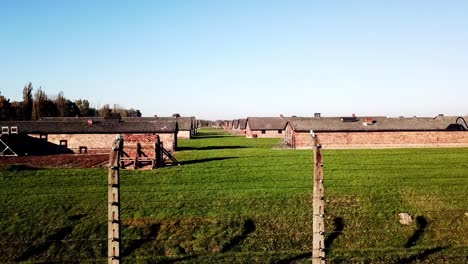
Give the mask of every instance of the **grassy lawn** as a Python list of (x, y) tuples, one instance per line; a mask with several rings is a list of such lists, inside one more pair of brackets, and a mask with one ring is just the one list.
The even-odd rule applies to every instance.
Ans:
[[(147, 171), (122, 170), (121, 198), (122, 202), (124, 259), (128, 263), (309, 263), (312, 243), (312, 152), (307, 150), (281, 150), (273, 147), (280, 142), (276, 139), (249, 139), (227, 135), (218, 130), (202, 130), (197, 138), (190, 140), (180, 140), (176, 157), (183, 165)], [(442, 149), (338, 150), (325, 150), (326, 235), (327, 259), (331, 263), (468, 263), (468, 148), (463, 148)], [(107, 246), (107, 169), (35, 169), (22, 166), (10, 166), (0, 169), (0, 263), (17, 262), (106, 262)], [(413, 215), (414, 222), (406, 227), (399, 223), (398, 216), (402, 211)]]

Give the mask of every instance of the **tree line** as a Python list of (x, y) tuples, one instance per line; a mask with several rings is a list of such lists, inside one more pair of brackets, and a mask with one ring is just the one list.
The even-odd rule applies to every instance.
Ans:
[(109, 104), (104, 105), (98, 109), (91, 107), (89, 101), (85, 99), (71, 100), (65, 97), (63, 92), (61, 92), (55, 97), (50, 97), (40, 88), (34, 91), (32, 83), (30, 82), (24, 86), (22, 101), (11, 101), (0, 93), (0, 120), (19, 120), (26, 121), (37, 120), (43, 117), (98, 117), (96, 116), (105, 117), (119, 115), (123, 117), (141, 117), (141, 112), (137, 109), (126, 109), (117, 105), (111, 108)]

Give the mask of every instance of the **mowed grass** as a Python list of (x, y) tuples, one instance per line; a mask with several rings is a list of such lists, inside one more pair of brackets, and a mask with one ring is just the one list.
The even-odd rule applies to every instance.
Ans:
[[(121, 170), (121, 193), (123, 225), (123, 260), (127, 263), (310, 263), (312, 240), (312, 177), (313, 173), (312, 150), (277, 150), (278, 139), (249, 139), (229, 135), (217, 130), (201, 130), (197, 139), (179, 141), (180, 151), (175, 155), (183, 165), (148, 171)], [(327, 261), (331, 263), (468, 263), (468, 149), (464, 148), (446, 149), (325, 150), (326, 229)], [(106, 262), (107, 248), (107, 169), (34, 169), (23, 166), (7, 166), (0, 170), (0, 262), (62, 263), (67, 262)], [(407, 226), (400, 225), (398, 216), (400, 212), (410, 213), (415, 221)]]

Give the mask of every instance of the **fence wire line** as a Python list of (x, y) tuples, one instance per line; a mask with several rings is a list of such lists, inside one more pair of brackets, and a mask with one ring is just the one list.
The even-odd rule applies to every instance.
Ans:
[[(428, 199), (433, 198), (439, 200), (442, 198), (439, 194), (408, 194), (401, 193), (397, 194), (382, 194), (377, 197), (369, 196), (345, 195), (326, 195), (322, 197), (314, 197), (307, 194), (302, 197), (298, 196), (294, 197), (257, 196), (257, 197), (236, 197), (226, 198), (222, 197), (218, 198), (211, 198), (214, 201), (233, 201), (244, 202), (245, 200), (254, 201), (264, 200), (268, 201), (275, 200), (280, 200), (293, 203), (298, 202), (301, 204), (311, 204), (313, 198), (323, 198), (329, 203), (335, 203), (334, 199), (338, 199), (338, 202), (343, 202), (342, 199), (346, 199), (356, 203), (368, 201), (377, 202), (396, 201), (400, 201), (404, 198), (412, 197), (417, 198), (423, 198)], [(208, 202), (210, 201), (210, 197), (192, 197), (185, 199), (188, 196), (167, 197), (157, 197), (161, 200), (170, 200), (174, 202), (194, 202), (199, 201)], [(452, 201), (465, 201), (467, 196), (466, 194), (456, 193), (444, 193), (443, 195), (450, 199)], [(126, 200), (132, 202), (148, 202), (143, 199), (134, 199), (130, 200)], [(160, 193), (146, 192), (144, 194), (153, 195), (157, 195)], [(63, 204), (63, 201), (57, 200), (52, 201)], [(37, 204), (37, 201), (29, 203), (32, 204)], [(99, 194), (107, 194), (104, 192), (99, 192)], [(12, 194), (22, 196), (25, 194)], [(27, 203), (22, 202), (21, 205), (25, 205)], [(36, 194), (40, 196), (44, 194)], [(47, 204), (51, 204), (49, 200)], [(4, 195), (10, 195), (9, 193)], [(35, 193), (30, 195), (36, 195)], [(125, 197), (125, 192), (123, 194)], [(386, 196), (388, 197), (381, 197)]]
[[(253, 188), (232, 188), (228, 189), (224, 188), (208, 188), (193, 190), (169, 190), (159, 191), (154, 189), (142, 190), (124, 190), (120, 191), (124, 194), (127, 193), (137, 193), (160, 194), (174, 194), (210, 192), (225, 192), (227, 193), (235, 191), (262, 191), (269, 190), (273, 191), (286, 190), (311, 190), (312, 187), (308, 186), (309, 187), (275, 187)], [(468, 188), (459, 184), (454, 183), (452, 184), (445, 184), (442, 186), (435, 186), (431, 184), (423, 185), (382, 185), (378, 186), (372, 185), (336, 185), (326, 186), (326, 189), (341, 188), (350, 188), (357, 189), (361, 188), (368, 193), (368, 188), (372, 188), (372, 190), (379, 190), (383, 189), (387, 190), (392, 187), (394, 188), (409, 187), (427, 187), (431, 186), (438, 190), (455, 187), (460, 187), (464, 189)], [(80, 192), (46, 192), (28, 193), (24, 192), (8, 193), (0, 193), (0, 195), (7, 196), (27, 196), (50, 195), (60, 195), (67, 196), (86, 195), (93, 194), (108, 195), (105, 191), (84, 191)], [(458, 193), (453, 193), (453, 195), (461, 195)], [(439, 196), (448, 194), (436, 194)], [(397, 194), (403, 196), (405, 194)]]
[[(180, 186), (200, 184), (226, 184), (249, 183), (264, 183), (259, 179), (254, 179), (250, 180), (233, 180), (211, 181), (202, 180), (198, 181), (163, 182), (150, 183), (148, 182), (138, 182), (122, 183), (127, 187), (140, 187), (145, 185), (156, 186), (167, 186), (175, 185)], [(407, 177), (375, 177), (369, 176), (363, 179), (357, 179), (362, 181), (377, 180), (411, 181), (415, 180), (426, 181), (441, 181), (453, 179), (468, 182), (468, 176), (436, 178), (428, 177), (419, 177), (415, 178)], [(297, 183), (312, 184), (313, 179), (311, 178), (288, 179), (280, 180), (273, 180), (269, 179), (268, 184), (277, 183)], [(33, 189), (40, 188), (65, 188), (75, 188), (70, 186), (72, 183), (68, 183), (66, 184), (31, 185), (21, 185), (22, 188), (29, 188)], [(350, 182), (350, 179), (335, 179), (330, 177), (325, 180), (326, 184), (337, 182)], [(80, 187), (85, 188), (92, 187), (97, 188), (101, 188), (102, 186), (94, 184), (80, 184)], [(352, 179), (352, 184), (342, 185), (330, 185), (333, 186), (353, 186), (357, 185), (355, 179)], [(391, 184), (395, 186), (400, 186), (397, 184)], [(452, 185), (459, 185), (451, 182)], [(414, 186), (412, 185), (404, 184), (407, 186)]]
[[(396, 232), (406, 233), (413, 232), (426, 232), (453, 231), (453, 229), (447, 228), (435, 228), (429, 227), (424, 229), (398, 230), (391, 230), (387, 231), (381, 230), (353, 230), (327, 231), (323, 232), (324, 235), (339, 234), (388, 234)], [(269, 237), (273, 236), (276, 238), (284, 236), (284, 239), (290, 239), (294, 238), (294, 235), (304, 235), (308, 238), (313, 236), (313, 232), (294, 232), (293, 234), (286, 232), (278, 232), (278, 230), (263, 230), (275, 233), (264, 233), (256, 231), (246, 235), (233, 233), (228, 235), (221, 233), (212, 237), (223, 237), (227, 238), (231, 237), (251, 238), (262, 237)], [(76, 239), (72, 238), (68, 239), (42, 239), (32, 240), (26, 239), (4, 240), (0, 240), (0, 244), (31, 244), (52, 243), (87, 242), (91, 241), (94, 242), (107, 241), (112, 239), (101, 237), (103, 238), (96, 238)], [(141, 240), (157, 240), (161, 236), (135, 236), (122, 236), (122, 240), (136, 241)], [(125, 232), (125, 228), (121, 231)]]

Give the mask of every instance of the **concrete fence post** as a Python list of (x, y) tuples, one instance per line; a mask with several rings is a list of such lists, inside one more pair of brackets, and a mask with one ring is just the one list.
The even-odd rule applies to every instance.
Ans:
[(121, 226), (120, 203), (120, 171), (119, 169), (120, 159), (123, 149), (123, 139), (117, 138), (119, 139), (114, 140), (110, 154), (110, 159), (108, 173), (108, 264), (121, 264), (121, 236), (120, 232)]
[(323, 164), (323, 160), (322, 147), (316, 134), (311, 130), (312, 142), (313, 140), (314, 166), (313, 193), (313, 237), (312, 260), (312, 264), (325, 264), (325, 218), (325, 214), (324, 185)]

